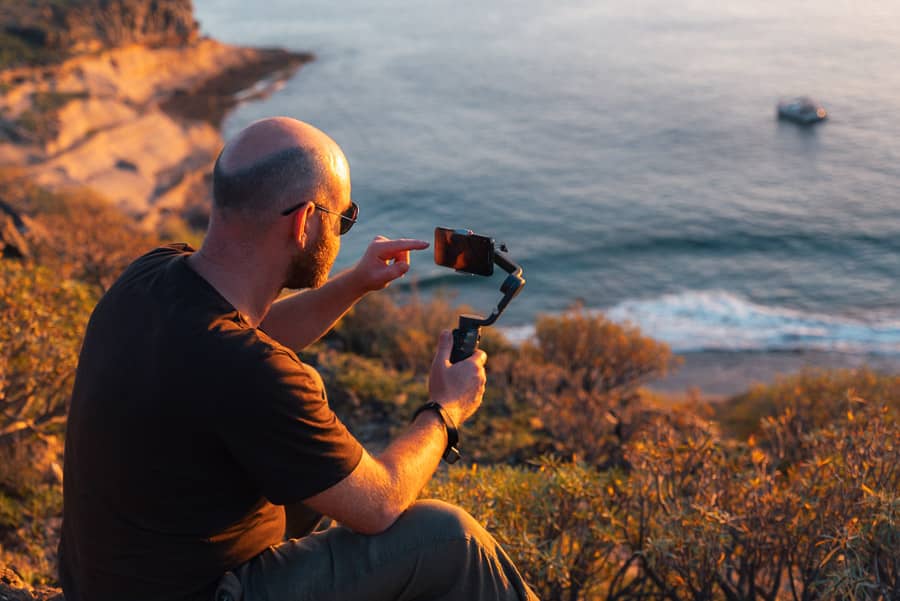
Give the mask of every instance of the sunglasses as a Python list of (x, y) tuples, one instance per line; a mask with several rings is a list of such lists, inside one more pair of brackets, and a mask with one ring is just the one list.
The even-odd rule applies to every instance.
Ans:
[[(359, 214), (359, 207), (355, 202), (351, 201), (350, 207), (342, 213), (330, 210), (313, 203), (313, 205), (316, 209), (326, 213), (337, 215), (341, 218), (340, 225), (340, 235), (346, 234), (356, 222)], [(281, 215), (286, 216), (291, 214), (302, 206), (306, 204), (306, 200), (281, 212)]]

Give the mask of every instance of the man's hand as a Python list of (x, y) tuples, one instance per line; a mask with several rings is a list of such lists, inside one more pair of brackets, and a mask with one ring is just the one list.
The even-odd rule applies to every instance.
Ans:
[[(412, 424), (375, 458), (364, 451), (360, 462), (350, 475), (324, 491), (302, 502), (319, 513), (332, 517), (351, 529), (364, 534), (376, 534), (389, 528), (406, 509), (414, 502), (437, 467), (446, 445), (447, 439), (439, 420), (433, 412), (427, 412)], [(470, 358), (452, 365), (449, 360), (452, 346), (452, 336), (445, 330), (441, 335), (431, 372), (429, 386), (432, 400), (441, 403), (456, 423), (460, 424), (477, 410), (481, 402), (486, 381), (484, 367), (487, 355), (480, 349)]]
[(383, 289), (392, 281), (404, 275), (409, 270), (410, 250), (422, 250), (428, 248), (429, 243), (421, 240), (411, 239), (403, 239), (391, 240), (382, 236), (376, 236), (370, 244), (361, 259), (353, 269), (354, 280), (361, 288), (363, 293)]
[(460, 425), (476, 412), (482, 401), (486, 383), (485, 365), (487, 357), (484, 351), (478, 350), (470, 357), (455, 364), (450, 363), (452, 344), (452, 334), (448, 331), (443, 331), (440, 335), (437, 352), (432, 365), (429, 381), (429, 391), (431, 400), (440, 403), (450, 414), (456, 423)]

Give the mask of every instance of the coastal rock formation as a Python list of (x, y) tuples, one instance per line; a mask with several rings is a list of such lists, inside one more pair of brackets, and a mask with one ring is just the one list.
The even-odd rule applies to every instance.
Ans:
[(204, 226), (210, 190), (205, 176), (222, 144), (219, 126), (225, 115), (238, 101), (270, 93), (312, 55), (281, 50), (238, 47), (198, 38), (189, 0), (162, 0), (150, 3), (127, 0), (84, 0), (68, 3), (31, 1), (22, 15), (15, 15), (20, 0), (0, 0), (0, 18), (7, 19), (7, 31), (53, 31), (52, 35), (34, 33), (33, 38), (50, 46), (70, 44), (68, 50), (100, 47), (107, 49), (71, 57), (56, 64), (0, 70), (0, 167), (15, 167), (26, 172), (35, 182), (51, 189), (89, 186), (152, 229), (167, 213), (186, 215), (193, 225)]

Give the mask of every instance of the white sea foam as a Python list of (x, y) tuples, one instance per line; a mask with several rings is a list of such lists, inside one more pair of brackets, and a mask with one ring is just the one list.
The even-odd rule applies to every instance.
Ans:
[[(732, 351), (768, 351), (811, 350), (854, 353), (900, 354), (900, 316), (878, 316), (869, 321), (807, 312), (788, 308), (760, 305), (727, 291), (687, 291), (648, 299), (626, 300), (604, 311), (610, 319), (617, 322), (630, 322), (640, 327), (645, 334), (668, 343), (677, 353), (707, 350)], [(533, 326), (505, 329), (511, 339), (521, 341), (533, 335)]]

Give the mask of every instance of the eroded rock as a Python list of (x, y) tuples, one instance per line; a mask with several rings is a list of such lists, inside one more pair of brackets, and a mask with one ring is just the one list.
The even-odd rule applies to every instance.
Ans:
[(30, 259), (32, 255), (30, 245), (26, 239), (27, 227), (22, 216), (4, 201), (0, 200), (0, 256), (5, 259)]
[(0, 566), (0, 601), (64, 601), (64, 597), (61, 590), (49, 587), (42, 587), (34, 588), (27, 585), (17, 573), (8, 567), (4, 566)]

